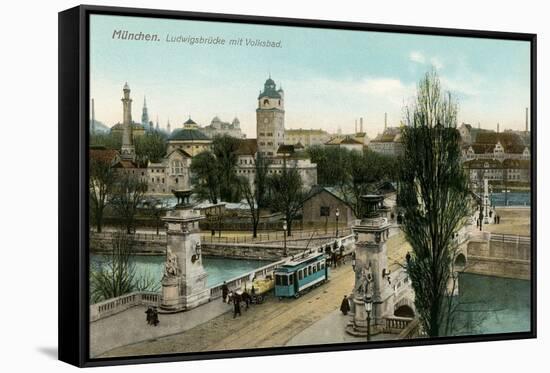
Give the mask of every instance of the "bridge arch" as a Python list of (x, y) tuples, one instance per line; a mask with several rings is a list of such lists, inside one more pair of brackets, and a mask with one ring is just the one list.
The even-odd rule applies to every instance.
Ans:
[(397, 302), (394, 306), (394, 316), (412, 318), (414, 318), (416, 314), (415, 309), (414, 303), (411, 299), (407, 298), (403, 298)]
[(465, 266), (466, 268), (467, 261), (466, 257), (464, 253), (460, 252), (456, 257), (454, 263), (455, 269), (460, 270), (460, 269), (464, 269)]

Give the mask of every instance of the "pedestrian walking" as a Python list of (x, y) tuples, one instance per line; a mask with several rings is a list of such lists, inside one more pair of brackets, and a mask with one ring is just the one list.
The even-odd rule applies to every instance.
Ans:
[(156, 307), (153, 308), (152, 319), (152, 325), (156, 326), (155, 327), (159, 324), (158, 311)]
[(236, 318), (237, 314), (240, 316), (241, 316), (241, 311), (240, 307), (241, 297), (238, 293), (234, 293), (233, 298), (234, 310), (234, 314), (233, 318)]
[(224, 281), (221, 290), (222, 288), (222, 300), (225, 304), (228, 295), (229, 293), (229, 289), (225, 281)]
[(149, 326), (150, 325), (152, 324), (154, 310), (153, 312), (153, 310), (151, 306), (150, 305), (146, 311), (145, 310), (146, 316), (146, 320)]
[(344, 295), (344, 297), (342, 301), (340, 309), (344, 316), (346, 316), (350, 310), (350, 307), (348, 299), (346, 295)]

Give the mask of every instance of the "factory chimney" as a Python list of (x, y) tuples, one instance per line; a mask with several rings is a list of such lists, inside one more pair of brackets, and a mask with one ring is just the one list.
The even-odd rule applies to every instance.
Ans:
[(363, 117), (360, 117), (360, 132), (363, 133)]

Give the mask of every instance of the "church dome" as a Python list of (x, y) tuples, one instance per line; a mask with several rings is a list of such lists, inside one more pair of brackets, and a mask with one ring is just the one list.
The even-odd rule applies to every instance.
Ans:
[(183, 123), (187, 125), (193, 124), (192, 125), (196, 124), (196, 122), (191, 119), (191, 118), (190, 116), (188, 120)]
[(274, 81), (270, 77), (265, 81), (264, 85), (264, 89), (263, 92), (261, 92), (258, 98), (259, 99), (264, 97), (271, 98), (281, 98), (281, 95), (279, 91), (277, 91), (276, 85)]
[(174, 131), (169, 138), (169, 140), (189, 141), (206, 140), (210, 140), (210, 138), (197, 129), (179, 129), (175, 131)]
[(125, 82), (123, 89), (126, 90), (130, 90), (130, 88), (127, 82)]

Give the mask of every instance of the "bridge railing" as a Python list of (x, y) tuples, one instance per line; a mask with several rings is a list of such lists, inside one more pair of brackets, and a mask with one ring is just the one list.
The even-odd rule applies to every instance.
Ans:
[[(264, 277), (274, 271), (278, 267), (284, 264), (288, 259), (287, 258), (271, 263), (267, 265), (225, 281), (226, 284), (230, 290), (234, 290), (241, 289), (243, 284), (249, 281), (251, 277)], [(216, 299), (222, 297), (222, 290), (223, 282), (222, 282), (215, 285), (210, 288), (210, 300)]]
[[(130, 234), (127, 236), (136, 241), (162, 242), (166, 242), (166, 236), (164, 233), (160, 233), (157, 236), (156, 233), (141, 233), (136, 233)], [(90, 237), (94, 239), (103, 239), (110, 240), (118, 233), (114, 232), (107, 231), (102, 233), (94, 232), (90, 232)]]
[[(244, 236), (235, 235), (231, 236), (216, 236), (203, 234), (201, 237), (202, 242), (207, 243), (231, 243), (235, 244), (242, 243), (262, 243), (283, 242), (285, 233), (282, 231), (274, 231), (276, 232), (258, 233), (256, 238), (248, 235)], [(287, 245), (291, 246), (294, 245), (293, 241), (303, 240), (307, 239), (334, 238), (336, 239), (336, 230), (328, 231), (326, 233), (321, 229), (316, 230), (304, 231), (293, 231), (292, 235), (286, 237)], [(351, 228), (343, 228), (338, 230), (338, 236), (341, 237), (351, 234)]]
[(407, 325), (398, 335), (398, 339), (406, 339), (421, 338), (426, 337), (426, 334), (423, 332), (421, 324), (419, 318), (413, 318)]
[(396, 334), (400, 334), (402, 330), (404, 330), (413, 320), (412, 318), (408, 318), (393, 316), (391, 317), (387, 317), (383, 320), (385, 321), (384, 327), (384, 331), (385, 333)]
[(161, 297), (159, 293), (149, 292), (133, 292), (118, 297), (109, 299), (95, 304), (90, 305), (90, 320), (91, 322), (119, 313), (137, 305), (144, 305), (148, 306), (151, 305), (158, 306)]

